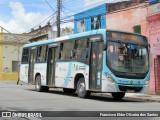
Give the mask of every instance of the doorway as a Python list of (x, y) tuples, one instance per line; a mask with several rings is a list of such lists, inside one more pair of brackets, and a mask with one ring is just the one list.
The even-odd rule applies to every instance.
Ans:
[(156, 94), (160, 94), (160, 56), (156, 56), (158, 57), (154, 59), (154, 67), (155, 81), (155, 90)]
[(55, 62), (57, 58), (58, 47), (52, 47), (50, 48), (49, 49), (48, 55), (47, 68), (47, 85), (55, 85)]
[(29, 63), (28, 76), (28, 83), (35, 84), (34, 75), (34, 68), (36, 56), (36, 49), (32, 49), (30, 50), (29, 59)]
[(103, 54), (103, 43), (101, 42), (91, 42), (91, 47), (90, 62), (90, 81), (89, 83), (90, 89), (94, 89), (99, 90), (101, 89), (101, 85), (102, 73), (102, 64), (103, 60), (102, 62)]

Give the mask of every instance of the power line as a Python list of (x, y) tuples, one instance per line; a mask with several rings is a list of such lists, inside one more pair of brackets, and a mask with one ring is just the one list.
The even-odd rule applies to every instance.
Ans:
[[(63, 23), (69, 23), (69, 22), (73, 22), (74, 20), (76, 20), (76, 19), (69, 19), (69, 20), (66, 20), (67, 19), (74, 16), (74, 14), (69, 16), (67, 16), (65, 18), (61, 19), (61, 22), (59, 22), (59, 23), (62, 23), (63, 24)], [(48, 19), (49, 19), (49, 18), (52, 19), (52, 18), (50, 18), (51, 16), (46, 19), (47, 19), (41, 22), (39, 24), (32, 28), (34, 28), (36, 27)], [(120, 11), (126, 11), (126, 10), (115, 11), (114, 13), (116, 12), (120, 12)], [(87, 17), (92, 17), (89, 15)], [(144, 7), (145, 5), (140, 7)], [(127, 10), (130, 9), (129, 7)], [(112, 13), (109, 13), (109, 14), (112, 14)], [(137, 7), (138, 8), (139, 6)], [(63, 20), (65, 20), (63, 21)], [(133, 8), (132, 8), (133, 9)], [(78, 19), (77, 19), (78, 20)], [(58, 22), (57, 23), (58, 23)]]
[[(65, 21), (61, 21), (61, 23), (64, 23), (64, 22), (67, 23), (67, 22), (73, 22), (73, 20), (76, 20), (76, 19), (69, 19), (69, 20), (65, 20), (65, 19), (67, 19), (74, 16), (74, 14), (73, 15), (67, 16), (66, 17), (60, 20), (65, 20)], [(126, 10), (115, 11), (114, 14), (115, 12), (126, 11)], [(34, 28), (37, 27), (38, 25), (42, 23), (40, 23), (37, 25)], [(92, 17), (89, 15), (88, 17)], [(142, 5), (141, 7), (143, 7)], [(129, 8), (127, 10), (131, 8)], [(139, 6), (137, 7), (138, 8)], [(65, 13), (66, 14), (67, 12)], [(111, 14), (111, 13), (108, 13)], [(77, 19), (77, 20), (79, 20)], [(145, 6), (145, 5), (144, 5)], [(64, 7), (64, 6), (63, 7)], [(132, 9), (133, 9), (133, 8)], [(69, 12), (68, 12), (69, 13)], [(58, 22), (57, 22), (58, 23)]]
[(45, 1), (50, 8), (55, 12), (56, 12), (47, 0), (45, 0)]
[[(84, 4), (84, 2), (82, 1), (81, 2), (77, 2), (77, 3), (73, 2), (73, 0), (69, 2), (69, 1), (67, 0), (67, 3), (64, 2), (65, 5), (81, 5)], [(85, 3), (91, 3), (93, 0), (85, 0)], [(102, 4), (101, 2), (103, 2), (104, 0), (97, 0), (99, 4)], [(97, 3), (95, 5), (97, 5)], [(106, 0), (107, 1), (107, 0)], [(107, 2), (106, 3), (107, 3)], [(88, 7), (88, 6), (87, 7)]]
[[(74, 13), (74, 14), (69, 16), (74, 16), (75, 15), (75, 11), (78, 13), (77, 14), (82, 12), (88, 9), (85, 8), (87, 7), (83, 7), (76, 9), (72, 10), (63, 6), (63, 8), (64, 8)], [(98, 4), (96, 3), (94, 4), (93, 4), (90, 6), (88, 6), (89, 8), (94, 6)], [(67, 12), (65, 13), (69, 13), (71, 12)], [(77, 10), (82, 10), (80, 11)], [(87, 12), (86, 14), (88, 14)], [(88, 0), (88, 2), (89, 2), (89, 1)], [(100, 3), (100, 2), (99, 1), (99, 3)], [(101, 9), (101, 8), (100, 7), (100, 9)], [(79, 12), (77, 12), (77, 11), (78, 11)]]
[[(0, 5), (16, 5), (18, 3), (0, 3)], [(26, 5), (29, 4), (27, 5), (34, 4), (42, 4), (42, 2), (35, 2), (31, 3), (22, 3)]]
[[(33, 27), (30, 28), (35, 28), (40, 25), (46, 21), (49, 22), (46, 20), (54, 18), (54, 16), (56, 13), (55, 11), (54, 13), (50, 15), (50, 16), (46, 18), (42, 21)], [(25, 33), (29, 31), (31, 30), (27, 30)]]
[(1, 26), (0, 25), (1, 28), (5, 30), (5, 31), (9, 33), (17, 39), (17, 41), (19, 41), (17, 36), (12, 33), (8, 30)]
[[(120, 10), (110, 13), (107, 14), (112, 14), (117, 12), (126, 11), (130, 9), (134, 9), (137, 8), (135, 9), (140, 8), (144, 8), (149, 6), (149, 4), (147, 4), (139, 6), (135, 5), (138, 7), (134, 7)], [(65, 20), (60, 22), (63, 23), (72, 22), (77, 20), (77, 21), (82, 19), (82, 18), (80, 19), (72, 19), (66, 20), (64, 19), (68, 19), (70, 17), (75, 16), (74, 15), (68, 16), (67, 17), (62, 19), (61, 20)], [(93, 16), (88, 15), (87, 17), (83, 18), (83, 19), (88, 18)]]

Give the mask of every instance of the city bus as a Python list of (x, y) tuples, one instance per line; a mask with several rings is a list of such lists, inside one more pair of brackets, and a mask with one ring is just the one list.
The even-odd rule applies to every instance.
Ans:
[(22, 58), (20, 68), (20, 81), (31, 84), (35, 85), (36, 91), (41, 92), (46, 92), (52, 87), (58, 88), (62, 88), (65, 93), (72, 93), (76, 92), (79, 98), (88, 98), (91, 92), (104, 93), (111, 93), (112, 97), (117, 100), (122, 99), (125, 95), (125, 93), (138, 93), (136, 92), (144, 93), (148, 93), (149, 88), (150, 70), (149, 49), (149, 45), (146, 37), (139, 34), (121, 31), (101, 29), (97, 29), (99, 30), (94, 30), (63, 37), (35, 42), (27, 44), (23, 46)]

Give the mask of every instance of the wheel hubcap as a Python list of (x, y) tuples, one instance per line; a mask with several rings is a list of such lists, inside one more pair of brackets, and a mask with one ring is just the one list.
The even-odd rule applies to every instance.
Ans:
[(82, 95), (84, 93), (85, 89), (85, 85), (86, 84), (82, 83), (79, 85), (79, 91)]
[(39, 89), (40, 87), (40, 80), (38, 78), (36, 81), (36, 88)]

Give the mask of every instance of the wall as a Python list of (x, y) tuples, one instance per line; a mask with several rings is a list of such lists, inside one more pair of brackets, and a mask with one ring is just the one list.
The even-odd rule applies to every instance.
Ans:
[(107, 21), (107, 29), (113, 29), (127, 31), (133, 32), (133, 26), (140, 25), (141, 25), (141, 33), (144, 35), (148, 36), (147, 25), (146, 19), (147, 13), (147, 7), (141, 7), (144, 6), (143, 2), (142, 4), (132, 7), (109, 13), (108, 12), (106, 17)]
[(154, 60), (158, 57), (156, 56), (160, 55), (160, 3), (158, 4), (156, 4), (149, 6), (148, 14), (147, 18), (148, 24), (149, 37), (149, 41), (151, 46), (151, 64), (152, 62), (151, 66), (152, 64), (151, 71), (151, 81), (150, 79), (151, 85), (151, 93), (152, 93), (156, 94), (155, 87), (155, 71)]
[(2, 44), (1, 46), (2, 38), (2, 33), (0, 33), (0, 81), (2, 78)]
[(79, 26), (78, 25), (79, 23), (77, 22), (81, 22), (83, 19), (84, 23), (84, 28), (83, 32), (86, 31), (88, 31), (92, 29), (92, 23), (91, 23), (93, 19), (93, 17), (97, 16), (101, 16), (99, 17), (100, 23), (100, 28), (105, 28), (106, 26), (106, 4), (102, 4), (102, 5), (92, 8), (83, 12), (79, 13), (74, 16), (74, 33), (78, 33)]
[(1, 60), (0, 63), (1, 67), (0, 65), (1, 70), (0, 75), (0, 80), (18, 80), (18, 72), (13, 72), (12, 69), (12, 61), (16, 61), (21, 60), (22, 49), (22, 45), (26, 43), (27, 42), (23, 42), (21, 41), (17, 42), (17, 38), (19, 40), (25, 39), (23, 38), (29, 37), (24, 35), (19, 35), (15, 34), (16, 37), (14, 37), (14, 36), (7, 33), (1, 33), (1, 42), (0, 46), (1, 50), (0, 59)]

